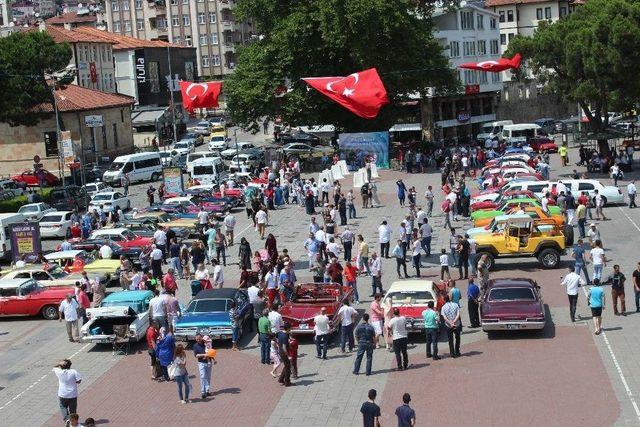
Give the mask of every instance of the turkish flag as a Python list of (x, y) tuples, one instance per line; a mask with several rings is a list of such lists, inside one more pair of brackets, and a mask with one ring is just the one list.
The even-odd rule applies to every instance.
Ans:
[(494, 60), (484, 61), (476, 63), (471, 62), (459, 65), (459, 68), (462, 68), (475, 70), (493, 72), (499, 72), (504, 71), (510, 69), (519, 69), (521, 64), (521, 56), (519, 53), (514, 55), (512, 59), (506, 58), (501, 58), (496, 61)]
[(386, 90), (375, 68), (371, 68), (360, 72), (357, 72), (345, 77), (324, 77), (302, 78), (307, 84), (341, 105), (358, 116), (363, 118), (370, 119), (375, 118), (382, 106), (389, 103)]
[(218, 107), (218, 97), (221, 91), (222, 86), (222, 82), (209, 82), (199, 83), (180, 81), (179, 83), (181, 91), (183, 104), (187, 111), (191, 112), (196, 108), (203, 108)]

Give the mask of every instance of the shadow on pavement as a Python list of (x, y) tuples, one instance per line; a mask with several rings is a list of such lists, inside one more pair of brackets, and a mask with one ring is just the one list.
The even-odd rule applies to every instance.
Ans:
[(231, 387), (229, 388), (221, 389), (213, 392), (212, 395), (215, 396), (223, 394), (239, 394), (241, 391), (241, 389), (236, 387)]

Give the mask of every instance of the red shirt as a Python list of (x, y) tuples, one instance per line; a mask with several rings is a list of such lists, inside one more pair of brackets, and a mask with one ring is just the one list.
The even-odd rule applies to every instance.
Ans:
[(149, 327), (147, 330), (146, 335), (146, 339), (148, 347), (149, 350), (153, 350), (156, 342), (159, 335), (159, 332), (155, 329), (153, 327)]
[(289, 340), (289, 349), (288, 356), (292, 359), (297, 359), (298, 353), (298, 342), (296, 338), (290, 337)]
[(177, 289), (177, 284), (174, 277), (167, 273), (163, 278), (163, 285), (166, 291), (174, 293)]
[(84, 291), (80, 291), (77, 296), (77, 300), (81, 308), (82, 308), (86, 309), (91, 307), (91, 303), (87, 295)]
[(80, 227), (78, 226), (74, 226), (72, 227), (71, 228), (71, 234), (72, 238), (79, 238), (82, 236), (82, 232)]
[(343, 269), (344, 276), (347, 282), (356, 282), (357, 272), (357, 268), (353, 265), (349, 266), (345, 266)]

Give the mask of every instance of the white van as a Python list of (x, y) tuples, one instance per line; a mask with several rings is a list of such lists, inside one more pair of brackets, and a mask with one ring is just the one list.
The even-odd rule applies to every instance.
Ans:
[(201, 158), (192, 162), (191, 167), (190, 175), (193, 180), (197, 180), (201, 184), (212, 184), (216, 183), (218, 177), (225, 165), (221, 162), (219, 157), (209, 158)]
[(505, 140), (510, 141), (521, 141), (525, 142), (532, 138), (538, 137), (547, 136), (547, 135), (539, 125), (535, 124), (513, 124), (509, 125), (506, 125), (503, 127), (502, 134)]
[(162, 164), (159, 152), (146, 152), (122, 156), (117, 157), (103, 176), (103, 181), (112, 185), (120, 185), (125, 172), (127, 174), (131, 183), (148, 180), (155, 181), (162, 177)]
[(196, 160), (205, 159), (218, 159), (214, 161), (220, 164), (224, 163), (222, 159), (218, 154), (213, 152), (202, 151), (188, 154), (186, 160), (186, 165), (187, 173), (191, 174), (193, 168), (193, 164)]
[(0, 258), (5, 259), (10, 259), (12, 253), (11, 242), (10, 224), (21, 223), (27, 221), (26, 217), (22, 214), (12, 213), (0, 213)]
[(505, 125), (513, 125), (513, 120), (504, 120), (502, 121), (497, 121), (485, 123), (482, 126), (481, 132), (476, 137), (478, 142), (484, 143), (488, 139), (492, 139), (496, 136), (501, 142), (503, 139), (503, 134), (502, 132)]

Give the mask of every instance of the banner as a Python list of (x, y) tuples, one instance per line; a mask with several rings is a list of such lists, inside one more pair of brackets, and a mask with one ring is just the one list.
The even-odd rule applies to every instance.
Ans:
[(27, 255), (27, 261), (32, 262), (37, 258), (38, 254), (42, 251), (40, 233), (40, 227), (38, 222), (25, 222), (23, 223), (16, 223), (10, 225), (11, 246), (12, 256), (14, 262), (20, 259), (23, 255)]
[(65, 164), (73, 163), (75, 159), (74, 149), (70, 131), (60, 131), (62, 151), (63, 151), (64, 163)]
[(165, 185), (165, 190), (167, 194), (182, 194), (184, 190), (183, 181), (183, 177), (181, 168), (177, 167), (164, 167), (163, 170), (163, 181)]
[(367, 159), (374, 162), (378, 168), (389, 168), (389, 134), (386, 130), (385, 132), (353, 133), (344, 133), (339, 135), (339, 147), (342, 157), (351, 168), (356, 169), (364, 167)]

